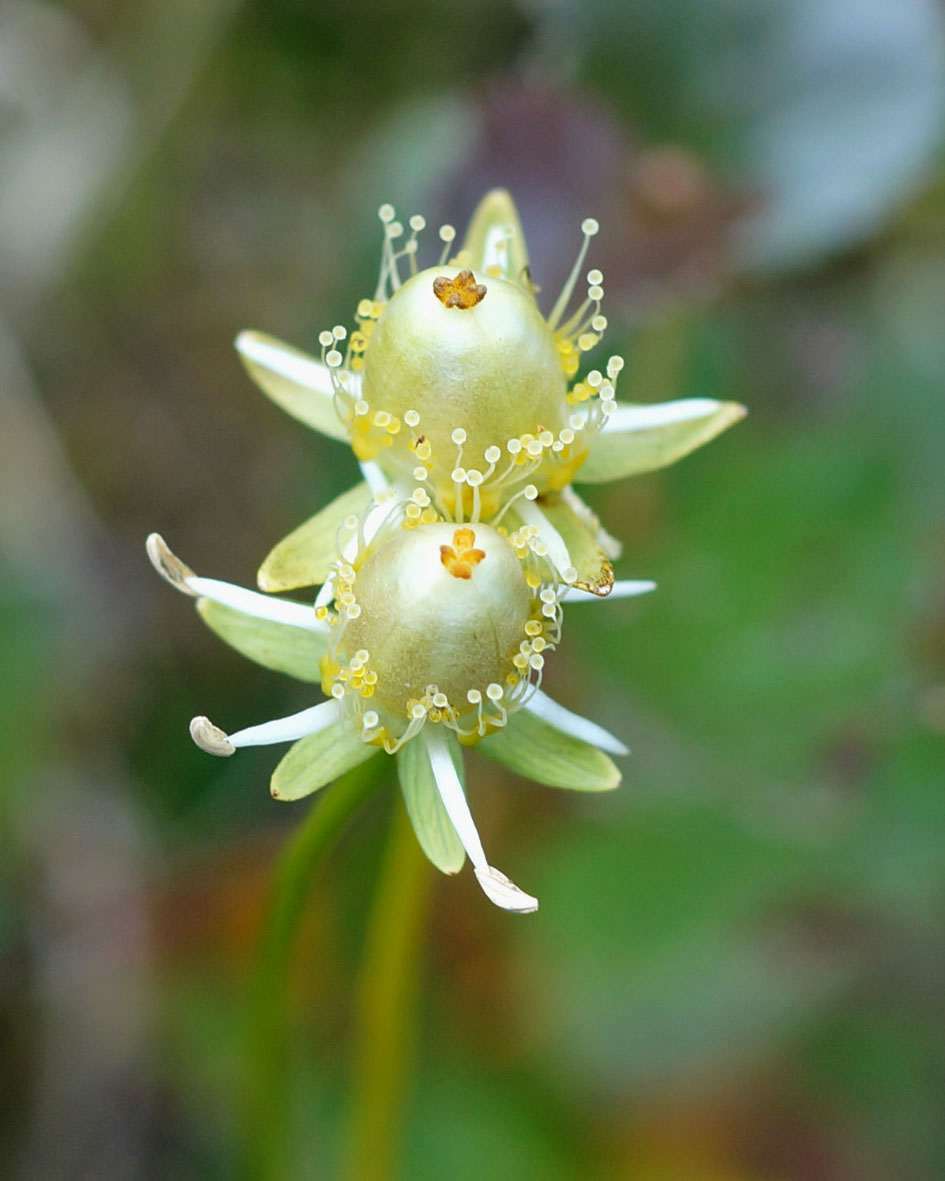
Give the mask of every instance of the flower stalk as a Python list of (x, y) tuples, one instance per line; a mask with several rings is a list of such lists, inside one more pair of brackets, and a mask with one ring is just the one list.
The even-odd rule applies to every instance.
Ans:
[(315, 804), (282, 855), (268, 901), (249, 998), (247, 1029), (247, 1073), (244, 1101), (244, 1137), (240, 1176), (246, 1181), (277, 1181), (301, 1174), (291, 1167), (288, 1111), (291, 1107), (287, 1073), (288, 1024), (287, 988), (296, 940), (315, 877), (334, 841), (381, 782), (383, 765), (377, 761), (356, 767), (336, 781), (334, 788)]
[(395, 804), (388, 843), (368, 927), (354, 1016), (349, 1139), (341, 1176), (347, 1181), (388, 1181), (395, 1175), (403, 1113), (411, 1070), (415, 1004), (421, 973), (422, 939), (432, 884), (432, 868), (416, 841), (410, 819), (399, 799)]

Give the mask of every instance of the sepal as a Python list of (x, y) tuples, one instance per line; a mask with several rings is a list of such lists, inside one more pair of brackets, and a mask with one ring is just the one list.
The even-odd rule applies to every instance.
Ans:
[(487, 275), (498, 268), (497, 272), (532, 295), (534, 290), (530, 277), (528, 254), (524, 234), (516, 207), (511, 195), (505, 189), (493, 189), (481, 200), (472, 216), (461, 249), (469, 255), (468, 265), (475, 271)]
[(235, 346), (249, 375), (268, 397), (293, 417), (333, 439), (348, 441), (348, 431), (336, 412), (330, 372), (321, 361), (270, 336), (256, 331), (244, 331), (236, 338)]
[(576, 482), (601, 483), (655, 470), (670, 465), (711, 440), (748, 413), (741, 404), (704, 398), (694, 398), (653, 405), (617, 404), (598, 435), (592, 440), (588, 457), (575, 475)]
[(354, 730), (342, 718), (333, 724), (310, 736), (295, 742), (277, 766), (271, 777), (270, 789), (273, 799), (292, 801), (305, 797), (329, 783), (347, 771), (379, 753), (379, 748), (361, 741)]
[(481, 741), (477, 748), (484, 754), (523, 776), (549, 786), (591, 792), (610, 790), (618, 786), (621, 776), (617, 767), (603, 751), (560, 730), (525, 709), (521, 709), (509, 717), (508, 724)]
[(550, 494), (539, 499), (540, 509), (565, 543), (572, 569), (578, 575), (569, 585), (599, 596), (606, 596), (614, 585), (614, 571), (607, 554), (599, 543), (595, 532), (560, 495)]
[[(409, 741), (397, 753), (398, 775), (408, 813), (419, 844), (430, 861), (442, 872), (452, 874), (459, 872), (465, 861), (465, 851), (442, 801), (425, 744), (418, 741)], [(449, 737), (449, 751), (460, 782), (464, 785), (463, 755), (456, 738)]]
[(318, 682), (321, 678), (319, 663), (326, 650), (328, 637), (324, 634), (256, 618), (203, 597), (197, 600), (197, 610), (206, 625), (228, 644), (243, 655), (263, 666), (309, 682)]
[(327, 578), (333, 562), (337, 559), (336, 540), (338, 528), (349, 514), (361, 515), (372, 499), (366, 483), (362, 482), (341, 495), (279, 542), (266, 557), (257, 574), (257, 582), (262, 591), (275, 592), (322, 584)]

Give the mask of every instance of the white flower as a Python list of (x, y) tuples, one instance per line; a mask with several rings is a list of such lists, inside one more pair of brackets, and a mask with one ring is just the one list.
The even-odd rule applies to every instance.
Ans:
[(293, 742), (271, 778), (274, 798), (298, 800), (373, 755), (394, 755), (409, 815), (426, 854), (444, 872), (458, 872), (467, 854), (487, 897), (506, 910), (525, 912), (539, 904), (488, 863), (466, 800), (461, 746), (470, 743), (514, 770), (548, 785), (584, 790), (613, 789), (621, 777), (609, 754), (628, 753), (617, 737), (551, 700), (540, 688), (544, 661), (560, 641), (563, 602), (626, 597), (653, 589), (652, 582), (615, 582), (611, 562), (620, 549), (570, 487), (570, 479), (606, 480), (671, 464), (743, 415), (735, 404), (696, 398), (657, 406), (620, 405), (614, 400), (620, 357), (576, 381), (580, 355), (597, 344), (603, 329), (601, 273), (589, 271), (587, 297), (571, 315), (566, 314), (596, 223), (588, 218), (576, 267), (546, 320), (535, 301), (521, 227), (509, 194), (495, 190), (480, 203), (460, 252), (447, 259), (455, 233), (443, 227), (444, 253), (436, 267), (418, 272), (416, 258), (423, 218), (412, 218), (407, 239), (391, 208), (383, 206), (384, 250), (377, 291), (358, 306), (358, 329), (349, 336), (342, 326), (321, 334), (321, 361), (255, 333), (242, 333), (236, 344), (249, 371), (272, 398), (308, 424), (351, 444), (365, 478), (274, 547), (258, 572), (258, 585), (267, 593), (321, 586), (313, 603), (290, 602), (197, 576), (154, 533), (147, 542), (152, 563), (178, 589), (195, 597), (202, 619), (228, 643), (259, 663), (320, 684), (326, 700), (291, 716), (227, 734), (202, 716), (191, 721), (191, 735), (209, 753), (229, 756), (242, 746)]

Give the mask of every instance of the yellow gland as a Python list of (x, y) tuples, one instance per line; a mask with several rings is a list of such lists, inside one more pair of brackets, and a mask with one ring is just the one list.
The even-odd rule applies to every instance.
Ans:
[(428, 463), (436, 483), (448, 483), (455, 467), (481, 471), (489, 465), (485, 454), (498, 446), (504, 456), (509, 441), (566, 431), (573, 408), (567, 400), (567, 381), (558, 343), (530, 293), (501, 277), (482, 277), (454, 266), (440, 266), (417, 273), (398, 288), (377, 318), (364, 351), (361, 396), (370, 411), (364, 423), (376, 421), (378, 413), (409, 426), (385, 445), (384, 463), (399, 461), (407, 469), (415, 468), (418, 458)]
[(339, 644), (339, 658), (377, 674), (372, 693), (377, 705), (399, 719), (409, 719), (416, 703), (435, 692), (436, 704), (447, 713), (459, 714), (469, 709), (470, 691), (481, 696), (516, 672), (513, 658), (518, 654), (531, 618), (531, 596), (520, 561), (508, 540), (490, 527), (478, 525), (474, 529), (441, 522), (400, 532), (377, 548), (356, 573), (352, 589), (360, 612), (346, 620)]

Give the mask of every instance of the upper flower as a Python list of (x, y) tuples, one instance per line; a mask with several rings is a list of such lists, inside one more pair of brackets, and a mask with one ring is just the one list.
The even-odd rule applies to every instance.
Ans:
[(360, 462), (375, 464), (389, 480), (423, 480), (442, 511), (488, 520), (529, 483), (551, 497), (573, 481), (599, 482), (667, 465), (713, 437), (745, 413), (738, 404), (690, 398), (658, 406), (635, 406), (616, 402), (616, 382), (624, 361), (616, 355), (578, 380), (581, 355), (597, 345), (608, 323), (601, 312), (603, 274), (596, 268), (586, 273), (586, 298), (570, 308), (590, 242), (599, 227), (592, 218), (582, 224), (584, 239), (570, 276), (546, 318), (536, 302), (524, 237), (514, 204), (506, 192), (496, 189), (481, 201), (460, 249), (450, 257), (456, 233), (449, 225), (440, 229), (443, 251), (437, 265), (418, 271), (419, 233), (426, 226), (423, 217), (410, 218), (409, 235), (389, 205), (379, 210), (385, 233), (380, 274), (373, 297), (360, 300), (354, 332), (340, 325), (320, 334), (321, 362), (259, 333), (243, 332), (235, 343), (251, 375), (273, 399), (305, 422), (337, 438), (347, 438)]

